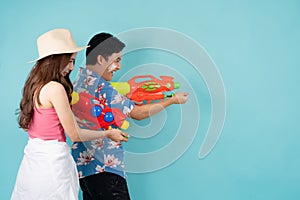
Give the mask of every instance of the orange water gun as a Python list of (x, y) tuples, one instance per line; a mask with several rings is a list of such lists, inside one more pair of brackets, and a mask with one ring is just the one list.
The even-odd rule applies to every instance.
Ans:
[[(111, 85), (121, 94), (126, 96), (133, 101), (137, 103), (144, 103), (142, 102), (146, 101), (149, 103), (154, 100), (159, 100), (174, 96), (173, 89), (177, 89), (181, 86), (178, 82), (174, 82), (173, 80), (174, 78), (170, 76), (160, 76), (160, 80), (151, 75), (142, 75), (140, 76), (136, 76), (132, 78), (127, 82), (111, 82)], [(138, 82), (137, 83), (137, 79), (147, 79), (142, 81)]]

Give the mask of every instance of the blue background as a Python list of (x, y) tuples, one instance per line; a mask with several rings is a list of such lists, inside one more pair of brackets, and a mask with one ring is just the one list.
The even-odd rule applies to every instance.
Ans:
[[(9, 199), (28, 137), (17, 125), (15, 111), (20, 101), (22, 88), (28, 73), (32, 66), (26, 62), (37, 58), (36, 41), (37, 36), (53, 28), (69, 28), (78, 44), (84, 45), (93, 34), (103, 31), (107, 31), (115, 34), (135, 28), (152, 27), (168, 28), (182, 33), (192, 38), (204, 47), (218, 67), (226, 88), (227, 104), (227, 114), (224, 128), (219, 141), (209, 156), (202, 160), (198, 159), (199, 149), (210, 120), (210, 97), (204, 86), (197, 82), (202, 77), (192, 77), (192, 73), (186, 75), (197, 94), (202, 118), (197, 135), (189, 149), (174, 163), (163, 169), (149, 173), (135, 174), (128, 174), (129, 189), (133, 200), (194, 199), (215, 200), (224, 199), (228, 200), (269, 199), (300, 199), (300, 165), (299, 90), (300, 78), (299, 73), (300, 61), (299, 57), (300, 47), (300, 2), (296, 0), (280, 1), (240, 1), (236, 0), (220, 1), (198, 1), (187, 0), (182, 2), (154, 0), (150, 1), (54, 1), (1, 1), (0, 15), (1, 39), (0, 51), (1, 119), (1, 140), (0, 151), (2, 155), (0, 169), (0, 199)], [(156, 61), (150, 50), (145, 57), (140, 57), (138, 52), (135, 56), (141, 63), (154, 62), (163, 62), (161, 58)], [(127, 144), (136, 152), (148, 151), (141, 146), (138, 140), (134, 139)], [(123, 60), (123, 69), (117, 77), (127, 70), (126, 64), (132, 62), (130, 55), (126, 62), (126, 55)], [(170, 141), (171, 135), (158, 135), (162, 141)], [(82, 63), (82, 53), (77, 56), (77, 64)], [(166, 56), (165, 62), (171, 62), (172, 56)], [(178, 120), (172, 114), (167, 118)], [(166, 112), (174, 112), (172, 108)], [(74, 72), (72, 78), (76, 77)]]

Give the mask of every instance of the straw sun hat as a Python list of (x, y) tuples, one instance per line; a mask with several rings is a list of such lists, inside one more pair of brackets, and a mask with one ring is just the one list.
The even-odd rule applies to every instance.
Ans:
[(37, 61), (50, 55), (57, 54), (70, 53), (74, 53), (82, 50), (87, 48), (89, 46), (79, 47), (77, 46), (72, 36), (71, 32), (67, 29), (55, 29), (47, 32), (41, 35), (37, 40), (37, 46), (38, 50), (39, 58), (29, 62), (30, 63)]

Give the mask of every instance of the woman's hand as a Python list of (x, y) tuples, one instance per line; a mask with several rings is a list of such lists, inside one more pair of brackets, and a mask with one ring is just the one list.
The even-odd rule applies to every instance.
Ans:
[(118, 129), (109, 129), (111, 130), (106, 130), (105, 133), (106, 133), (106, 137), (112, 140), (113, 141), (118, 142), (118, 143), (123, 141), (126, 142), (128, 141), (128, 136), (129, 138), (128, 134), (125, 133)]

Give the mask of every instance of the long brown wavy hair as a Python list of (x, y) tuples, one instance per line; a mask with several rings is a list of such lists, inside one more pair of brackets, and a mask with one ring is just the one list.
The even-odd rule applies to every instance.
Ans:
[(19, 114), (18, 119), (18, 123), (20, 127), (26, 130), (28, 129), (32, 120), (33, 115), (34, 111), (35, 102), (37, 102), (40, 107), (41, 103), (39, 97), (41, 89), (43, 86), (51, 81), (55, 81), (60, 83), (64, 86), (70, 103), (71, 101), (71, 94), (73, 90), (73, 87), (68, 74), (64, 77), (61, 73), (64, 69), (69, 63), (72, 53), (67, 53), (63, 54), (51, 55), (46, 57), (38, 61), (37, 62), (31, 71), (26, 81), (23, 89), (22, 98), (19, 109), (17, 114)]

